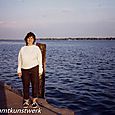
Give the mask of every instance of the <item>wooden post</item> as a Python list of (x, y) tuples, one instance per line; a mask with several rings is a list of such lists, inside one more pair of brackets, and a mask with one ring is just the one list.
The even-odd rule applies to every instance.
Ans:
[(39, 75), (39, 79), (38, 92), (38, 97), (41, 98), (45, 98), (45, 79), (46, 65), (46, 44), (38, 43), (35, 44), (40, 48), (42, 55), (42, 63), (43, 69), (43, 73), (40, 77)]

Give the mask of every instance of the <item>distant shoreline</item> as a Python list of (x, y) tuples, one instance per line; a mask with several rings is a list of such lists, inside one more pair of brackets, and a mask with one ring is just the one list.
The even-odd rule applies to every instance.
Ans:
[[(72, 37), (66, 38), (60, 38), (62, 37), (58, 38), (54, 38), (56, 37), (52, 38), (51, 37), (49, 38), (36, 38), (39, 40), (115, 40), (115, 37), (111, 37), (99, 38), (94, 38), (96, 37), (92, 38), (70, 38)], [(22, 41), (24, 39), (0, 39), (0, 41)]]
[(40, 40), (115, 40), (115, 38), (111, 37), (107, 38), (74, 38), (71, 37), (67, 38), (40, 38)]

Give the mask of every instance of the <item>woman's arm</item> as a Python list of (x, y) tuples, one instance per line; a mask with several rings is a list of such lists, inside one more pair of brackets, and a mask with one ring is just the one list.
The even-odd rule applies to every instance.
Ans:
[(21, 68), (22, 62), (21, 55), (21, 51), (20, 49), (18, 56), (18, 67), (17, 71), (19, 79), (22, 75)]
[(39, 74), (40, 76), (43, 72), (42, 61), (42, 54), (40, 48), (38, 48), (38, 57), (39, 69)]

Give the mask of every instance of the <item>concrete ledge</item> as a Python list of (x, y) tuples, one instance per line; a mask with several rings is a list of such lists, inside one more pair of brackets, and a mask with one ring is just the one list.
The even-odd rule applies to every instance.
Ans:
[[(21, 93), (19, 92), (17, 91), (19, 90), (14, 89), (10, 86), (5, 83), (0, 81), (0, 110), (5, 109), (23, 109), (22, 106), (23, 98)], [(74, 112), (68, 109), (60, 108), (55, 107), (49, 104), (48, 103), (46, 100), (47, 99), (39, 98), (38, 100), (39, 108), (37, 108), (41, 110), (41, 113), (39, 113), (41, 115), (74, 115)], [(12, 114), (10, 113), (5, 115), (13, 115), (13, 112)], [(28, 109), (34, 109), (30, 107), (29, 107)], [(20, 115), (20, 113), (17, 113), (17, 115)], [(39, 114), (37, 112), (37, 115)], [(21, 114), (23, 114), (22, 112)]]

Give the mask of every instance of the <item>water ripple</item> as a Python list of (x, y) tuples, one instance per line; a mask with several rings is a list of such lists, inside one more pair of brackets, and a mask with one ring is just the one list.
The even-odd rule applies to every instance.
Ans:
[[(61, 41), (41, 41), (47, 44), (47, 53), (46, 57), (47, 61), (46, 72), (46, 84), (45, 88), (46, 88), (45, 92), (46, 98), (50, 103), (56, 106), (62, 107), (66, 107), (73, 110), (79, 115), (114, 115), (115, 113), (115, 45), (115, 41), (63, 41), (59, 40)], [(19, 80), (16, 73), (17, 67), (17, 60), (18, 52), (22, 45), (25, 45), (21, 42), (0, 42), (0, 80), (2, 80), (11, 85), (15, 88), (22, 90), (22, 84), (20, 78)]]

